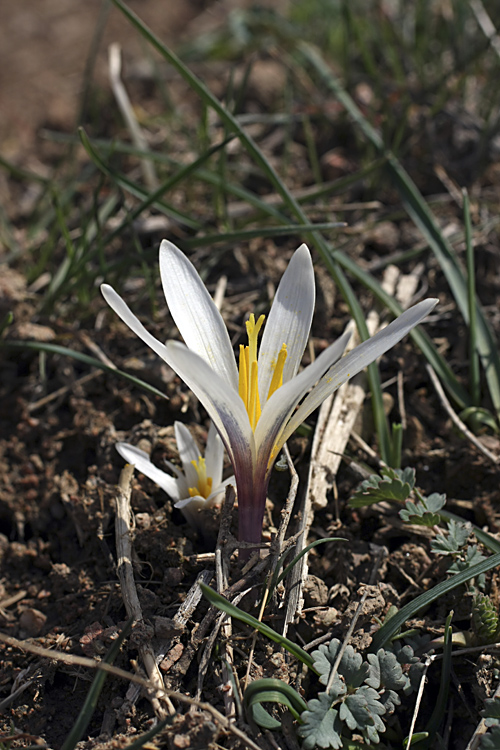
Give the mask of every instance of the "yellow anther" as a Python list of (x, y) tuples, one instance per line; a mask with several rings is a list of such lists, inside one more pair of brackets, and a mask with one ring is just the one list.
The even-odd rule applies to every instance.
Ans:
[(252, 429), (254, 429), (261, 415), (261, 410), (258, 386), (258, 364), (256, 360), (251, 362), (249, 390), (249, 401), (247, 409)]
[(197, 486), (188, 488), (190, 497), (200, 496), (208, 499), (212, 489), (212, 483), (213, 481), (211, 477), (207, 477), (206, 468), (206, 462), (204, 458), (200, 457), (198, 458), (200, 459), (191, 461), (191, 463), (194, 467), (197, 473), (198, 478), (198, 482)]
[(240, 345), (239, 366), (239, 394), (243, 401), (248, 410), (248, 372), (247, 347)]
[(261, 315), (256, 323), (253, 312), (246, 323), (246, 327), (249, 343), (248, 347), (249, 351), (249, 362), (257, 361), (257, 345), (258, 335), (265, 319), (265, 315)]
[(269, 399), (279, 387), (281, 387), (283, 383), (283, 374), (284, 366), (287, 356), (287, 349), (286, 344), (283, 344), (278, 356), (276, 363), (272, 366), (273, 368), (273, 375), (269, 389), (267, 398)]

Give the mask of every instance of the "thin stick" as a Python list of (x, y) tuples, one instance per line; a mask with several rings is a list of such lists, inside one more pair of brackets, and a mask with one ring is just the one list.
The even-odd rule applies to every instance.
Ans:
[[(134, 470), (132, 465), (126, 464), (121, 473), (116, 498), (116, 511), (115, 532), (117, 551), (117, 571), (120, 581), (122, 596), (128, 617), (133, 617), (137, 624), (145, 624), (134, 578), (132, 563), (132, 546), (130, 529), (131, 509), (130, 503), (131, 493), (131, 482)], [(160, 691), (164, 686), (163, 679), (156, 662), (155, 654), (150, 641), (146, 640), (139, 645), (139, 652), (150, 681)], [(156, 696), (151, 699), (155, 712), (160, 718), (165, 718), (165, 710)], [(169, 713), (174, 714), (176, 709), (168, 698), (166, 702)]]
[(445, 410), (455, 425), (474, 446), (495, 465), (499, 465), (500, 457), (497, 457), (486, 448), (467, 427), (453, 409), (445, 393), (437, 376), (431, 366), (427, 364), (426, 367), (436, 392)]
[[(267, 602), (274, 570), (282, 554), (284, 538), (288, 527), (299, 484), (299, 478), (288, 449), (285, 442), (283, 449), (291, 475), (291, 480), (290, 487), (286, 502), (282, 512), (282, 516), (277, 535), (272, 544), (270, 559), (271, 560), (267, 582), (262, 598), (258, 619), (261, 622)], [(248, 661), (244, 684), (244, 690), (248, 684), (252, 664), (258, 631), (254, 631)], [(288, 611), (285, 618), (288, 621)]]
[[(147, 141), (136, 118), (135, 114), (126, 90), (121, 78), (121, 53), (120, 46), (116, 43), (110, 45), (108, 52), (109, 76), (112, 90), (120, 110), (128, 128), (133, 142), (137, 149), (144, 152), (148, 152), (148, 146)], [(154, 168), (153, 162), (144, 157), (141, 161), (141, 166), (145, 182), (149, 190), (154, 192), (158, 187), (158, 182)]]
[(496, 29), (481, 0), (469, 0), (469, 4), (475, 15), (477, 21), (483, 32), (499, 57), (500, 57), (500, 37)]
[[(226, 544), (230, 530), (231, 517), (235, 499), (235, 491), (233, 486), (229, 485), (226, 489), (225, 500), (222, 511), (222, 515), (215, 555), (217, 588), (218, 592), (222, 593), (228, 586), (228, 579), (229, 557), (225, 549)], [(224, 689), (223, 694), (226, 716), (234, 721), (235, 715), (235, 701), (232, 689), (232, 674), (233, 650), (230, 641), (232, 634), (232, 621), (230, 616), (223, 614), (220, 623), (223, 639), (221, 646), (222, 676)]]
[(424, 665), (424, 669), (421, 676), (419, 687), (416, 699), (415, 707), (409, 731), (408, 738), (407, 750), (410, 748), (419, 711), (426, 681), (426, 677), (429, 667), (434, 659), (431, 655), (425, 659)]

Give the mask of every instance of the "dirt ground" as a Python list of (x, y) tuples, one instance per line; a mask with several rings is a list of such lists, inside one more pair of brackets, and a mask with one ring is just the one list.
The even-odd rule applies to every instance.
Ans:
[[(194, 397), (169, 368), (159, 363), (98, 298), (91, 301), (84, 323), (63, 318), (66, 310), (39, 313), (37, 291), (28, 285), (21, 260), (3, 274), (0, 316), (12, 308), (15, 322), (8, 334), (15, 341), (35, 338), (77, 348), (84, 353), (109, 357), (117, 367), (143, 378), (167, 395), (168, 400), (141, 391), (113, 375), (60, 355), (41, 357), (28, 351), (5, 355), (0, 386), (0, 624), (3, 634), (36, 647), (24, 652), (14, 641), (3, 644), (0, 668), (0, 739), (7, 747), (46, 746), (58, 750), (66, 739), (85, 700), (94, 674), (78, 657), (103, 658), (127, 620), (117, 569), (115, 500), (122, 463), (114, 447), (119, 439), (151, 449), (154, 461), (179, 461), (172, 426), (176, 419), (188, 424), (202, 444), (207, 423)], [(195, 602), (182, 627), (175, 620), (200, 576), (215, 586), (214, 546), (220, 523), (219, 510), (207, 515), (205, 534), (197, 535), (158, 487), (138, 473), (131, 482), (134, 523), (132, 564), (144, 621), (121, 650), (115, 665), (144, 678), (144, 646), (151, 643), (162, 656), (158, 667), (168, 689), (209, 702), (223, 715), (232, 686), (221, 654), (227, 642), (210, 643), (215, 618), (204, 599)], [(310, 540), (337, 535), (348, 540), (347, 546), (329, 543), (311, 553), (301, 616), (290, 626), (289, 637), (304, 646), (346, 634), (362, 589), (370, 580), (380, 550), (384, 550), (367, 606), (352, 642), (363, 649), (391, 604), (400, 607), (444, 578), (444, 567), (431, 555), (425, 529), (403, 527), (394, 509), (373, 507), (352, 511), (346, 502), (361, 478), (356, 463), (344, 462), (326, 507), (316, 509)], [(73, 133), (78, 114), (89, 52), (103, 5), (95, 0), (80, 4), (67, 0), (7, 0), (0, 8), (0, 153), (19, 164), (42, 159), (38, 134), (42, 127)], [(381, 370), (394, 415), (400, 415), (397, 372), (404, 372), (404, 405), (408, 420), (403, 462), (416, 468), (418, 485), (424, 493), (447, 492), (449, 510), (497, 535), (500, 504), (498, 468), (461, 436), (449, 420), (414, 347), (406, 339), (381, 361)], [(207, 263), (207, 286), (213, 294), (223, 274), (227, 280), (223, 313), (236, 340), (244, 318), (255, 304), (265, 308), (295, 246), (293, 239), (250, 243), (220, 256), (218, 265)], [(146, 692), (115, 676), (109, 678), (79, 747), (88, 750), (125, 747), (154, 724), (155, 705)], [(449, 748), (463, 750), (478, 722), (483, 700), (495, 690), (499, 658), (485, 653), (457, 661), (452, 677), (458, 703)], [(130, 5), (166, 42), (174, 42), (221, 18), (230, 5), (199, 0), (133, 0)], [(197, 750), (245, 747), (245, 742), (206, 709), (197, 714), (176, 702), (179, 712), (154, 746)], [(440, 299), (441, 314), (431, 317), (425, 328), (461, 372), (467, 356), (464, 329), (457, 321), (444, 278), (428, 256), (422, 276)], [(348, 319), (347, 308), (321, 264), (317, 262), (318, 310), (312, 328), (312, 348), (317, 354), (339, 335)], [(500, 336), (500, 279), (496, 228), (478, 249), (478, 287), (495, 333)], [(107, 87), (106, 47), (118, 40), (131, 60), (142, 58), (137, 35), (113, 7), (109, 13), (92, 74), (95, 87)], [(367, 262), (390, 254), (399, 244), (414, 245), (416, 232), (406, 219), (379, 224), (361, 247), (356, 239), (351, 249)], [(469, 629), (471, 598), (463, 588), (434, 603), (414, 625), (440, 637), (448, 611), (454, 609), (456, 630)], [(251, 676), (296, 680), (298, 668), (263, 638), (258, 641)], [(143, 283), (135, 277), (126, 285), (127, 301), (160, 339), (176, 338), (176, 328), (165, 311), (152, 323)], [(271, 483), (264, 538), (268, 542), (276, 531), (291, 477), (277, 471)], [(252, 631), (237, 623), (230, 638), (236, 677), (244, 679)], [(288, 444), (303, 488), (306, 484), (311, 434), (295, 436)], [(284, 734), (278, 746), (271, 735), (239, 722), (260, 748), (297, 749), (292, 736)], [(234, 595), (243, 580), (249, 588), (262, 582), (233, 557), (230, 579)], [(431, 667), (422, 715), (430, 716), (439, 686), (439, 667)], [(370, 451), (351, 441), (348, 453), (362, 465), (376, 469), (377, 463)], [(493, 160), (483, 181), (499, 206), (498, 163)], [(356, 428), (368, 445), (377, 447), (367, 407)], [(302, 187), (303, 141), (294, 145), (296, 187)], [(346, 164), (336, 153), (323, 163), (326, 175)], [(484, 445), (500, 456), (500, 442), (495, 434), (481, 435)], [(496, 572), (488, 576), (489, 589), (498, 606), (498, 578)], [(210, 261), (210, 251), (198, 250), (191, 257), (200, 266)], [(447, 142), (448, 155), (459, 172), (461, 155)], [(295, 506), (290, 526), (292, 535), (301, 523), (301, 511)], [(267, 621), (277, 627), (283, 614), (276, 604)], [(67, 661), (52, 659), (37, 647), (67, 654)], [(408, 724), (413, 706), (407, 705), (400, 714)], [(280, 590), (281, 606), (289, 594)], [(349, 200), (360, 199), (353, 188)]]

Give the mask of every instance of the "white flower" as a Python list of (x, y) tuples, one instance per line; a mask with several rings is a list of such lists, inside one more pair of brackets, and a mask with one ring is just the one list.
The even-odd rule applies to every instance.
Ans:
[(409, 309), (381, 331), (341, 358), (350, 336), (345, 334), (299, 374), (299, 367), (309, 334), (315, 302), (315, 286), (312, 260), (307, 246), (303, 243), (293, 255), (277, 290), (259, 348), (256, 338), (263, 323), (263, 315), (256, 323), (252, 315), (247, 323), (248, 347), (241, 347), (238, 369), (226, 326), (218, 310), (192, 264), (176, 246), (164, 239), (160, 248), (160, 270), (164, 293), (172, 316), (185, 342), (168, 341), (165, 346), (148, 332), (117, 293), (108, 284), (101, 287), (106, 301), (130, 328), (163, 359), (188, 385), (204, 406), (214, 423), (228, 452), (235, 474), (237, 489), (240, 539), (249, 542), (260, 542), (267, 487), (272, 466), (282, 446), (300, 424), (336, 389), (393, 346), (432, 310), (438, 300), (426, 300)]
[(154, 482), (169, 495), (193, 527), (199, 528), (198, 512), (203, 508), (219, 503), (227, 485), (235, 482), (234, 475), (222, 482), (224, 447), (213, 423), (210, 424), (205, 454), (203, 458), (195, 440), (185, 425), (176, 421), (174, 427), (177, 444), (183, 471), (165, 459), (165, 464), (176, 476), (171, 476), (154, 465), (146, 452), (128, 443), (120, 442), (115, 446), (120, 455), (129, 463)]

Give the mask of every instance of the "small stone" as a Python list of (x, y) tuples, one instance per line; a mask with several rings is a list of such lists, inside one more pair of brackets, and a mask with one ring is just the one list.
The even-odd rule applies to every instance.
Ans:
[(48, 617), (40, 611), (34, 608), (29, 608), (22, 611), (20, 616), (19, 623), (22, 630), (27, 636), (34, 637), (39, 635), (45, 626)]
[(173, 619), (166, 617), (158, 616), (154, 618), (155, 637), (159, 639), (167, 639), (182, 632), (185, 629)]
[(328, 588), (323, 580), (313, 575), (309, 575), (304, 584), (303, 590), (305, 602), (307, 607), (322, 606), (326, 606), (328, 602)]

